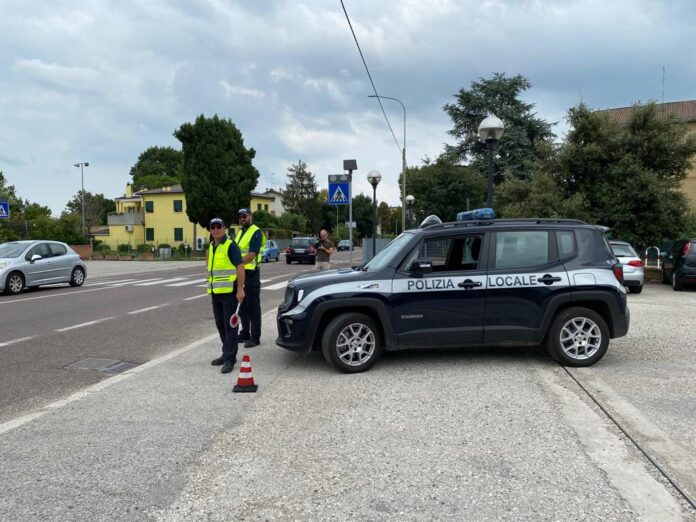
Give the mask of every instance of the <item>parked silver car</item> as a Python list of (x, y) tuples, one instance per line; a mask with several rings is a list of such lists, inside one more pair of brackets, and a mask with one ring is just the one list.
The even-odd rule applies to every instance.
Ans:
[(611, 240), (610, 245), (613, 252), (623, 266), (623, 274), (624, 284), (631, 293), (641, 293), (643, 288), (644, 278), (644, 264), (632, 246), (628, 242), (616, 240)]
[(84, 283), (86, 276), (86, 267), (79, 255), (74, 252), (67, 244), (55, 241), (33, 240), (35, 241), (16, 241), (0, 244), (0, 291), (9, 294), (18, 294), (25, 288), (34, 288), (42, 285), (60, 283), (68, 283), (72, 286), (80, 286)]

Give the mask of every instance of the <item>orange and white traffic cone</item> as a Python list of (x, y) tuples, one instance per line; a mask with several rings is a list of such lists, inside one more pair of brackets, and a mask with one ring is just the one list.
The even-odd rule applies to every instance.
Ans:
[(256, 392), (258, 387), (254, 382), (253, 374), (249, 355), (244, 355), (240, 369), (237, 384), (233, 387), (233, 392)]

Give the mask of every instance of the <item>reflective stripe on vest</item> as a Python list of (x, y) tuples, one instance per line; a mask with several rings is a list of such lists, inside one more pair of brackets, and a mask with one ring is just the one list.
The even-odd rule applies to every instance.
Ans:
[(234, 284), (237, 278), (237, 271), (234, 265), (230, 261), (228, 252), (230, 247), (233, 243), (228, 237), (224, 243), (219, 243), (215, 249), (213, 243), (210, 244), (209, 250), (207, 272), (208, 270), (207, 285), (207, 292), (210, 294), (228, 294), (233, 292)]
[[(243, 258), (248, 254), (252, 237), (257, 230), (261, 230), (256, 225), (252, 224), (243, 234), (241, 229), (237, 234), (235, 240), (239, 246)], [(255, 270), (261, 261), (262, 256), (266, 243), (265, 235), (261, 231), (261, 246), (255, 259), (245, 264), (245, 270)]]

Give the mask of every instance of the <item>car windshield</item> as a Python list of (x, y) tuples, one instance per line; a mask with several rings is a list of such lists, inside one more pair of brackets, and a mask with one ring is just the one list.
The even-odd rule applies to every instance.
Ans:
[(348, 246), (350, 244), (349, 241), (350, 240), (341, 240), (339, 243), (339, 245), (343, 245)]
[(310, 239), (295, 239), (291, 242), (291, 246), (294, 248), (308, 248), (310, 245)]
[(28, 243), (10, 242), (4, 244), (0, 245), (0, 258), (10, 258), (19, 257), (26, 248)]
[(376, 270), (388, 265), (393, 259), (397, 255), (401, 252), (402, 246), (410, 241), (413, 236), (412, 233), (405, 232), (400, 235), (389, 243), (386, 247), (375, 255), (364, 267), (364, 269)]
[(636, 253), (630, 245), (624, 244), (611, 244), (612, 251), (616, 257), (638, 257)]

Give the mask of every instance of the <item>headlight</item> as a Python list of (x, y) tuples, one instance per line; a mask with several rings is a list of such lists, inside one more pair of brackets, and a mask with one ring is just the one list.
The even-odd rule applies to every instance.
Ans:
[(9, 262), (0, 262), (0, 269), (4, 268), (10, 264)]
[(295, 303), (295, 287), (293, 284), (289, 284), (286, 288), (285, 296), (284, 297), (283, 302), (280, 306), (280, 309), (284, 311), (290, 309)]

